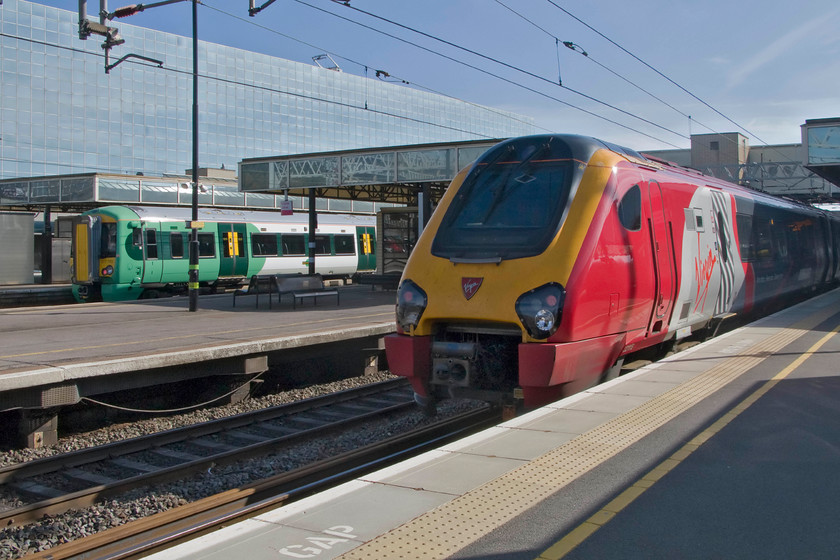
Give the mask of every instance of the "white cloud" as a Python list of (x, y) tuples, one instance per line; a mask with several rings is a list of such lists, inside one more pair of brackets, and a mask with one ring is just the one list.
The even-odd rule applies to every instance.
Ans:
[(833, 20), (840, 12), (839, 8), (830, 13), (818, 16), (792, 29), (746, 60), (730, 75), (726, 88), (730, 89), (740, 84), (750, 75), (790, 50), (791, 46), (816, 34), (822, 29), (827, 29), (834, 24)]

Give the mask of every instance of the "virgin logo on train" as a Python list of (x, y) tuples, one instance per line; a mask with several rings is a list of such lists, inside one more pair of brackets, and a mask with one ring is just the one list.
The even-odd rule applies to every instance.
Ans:
[(473, 297), (480, 287), (483, 281), (483, 278), (467, 277), (462, 277), (462, 290), (464, 295), (467, 300), (469, 300)]

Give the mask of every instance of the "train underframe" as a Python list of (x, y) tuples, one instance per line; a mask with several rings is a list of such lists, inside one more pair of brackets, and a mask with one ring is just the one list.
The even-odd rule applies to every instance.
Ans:
[(436, 336), (411, 336), (396, 334), (386, 336), (386, 349), (389, 367), (393, 373), (407, 378), (413, 386), (417, 403), (432, 412), (437, 401), (446, 398), (470, 398), (502, 404), (520, 404), (526, 408), (534, 408), (583, 390), (618, 374), (620, 354), (625, 345), (625, 334), (620, 334), (567, 343), (523, 343), (519, 329), (451, 325), (438, 330)]

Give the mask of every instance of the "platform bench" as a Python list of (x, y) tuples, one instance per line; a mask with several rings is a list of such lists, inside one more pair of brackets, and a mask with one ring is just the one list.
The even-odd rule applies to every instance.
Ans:
[(335, 296), (337, 306), (339, 303), (339, 292), (338, 290), (325, 287), (321, 274), (301, 275), (303, 274), (279, 274), (275, 276), (276, 288), (278, 295), (278, 302), (282, 302), (282, 299), (285, 294), (291, 295), (293, 303), (294, 310), (298, 301), (302, 301), (310, 298), (317, 304), (317, 297), (330, 296)]
[(236, 298), (239, 296), (252, 295), (256, 295), (256, 302), (255, 306), (259, 307), (259, 294), (263, 293), (268, 295), (269, 309), (272, 309), (272, 299), (271, 294), (277, 287), (275, 275), (252, 275), (249, 280), (248, 287), (237, 289), (233, 292), (233, 308), (236, 304)]

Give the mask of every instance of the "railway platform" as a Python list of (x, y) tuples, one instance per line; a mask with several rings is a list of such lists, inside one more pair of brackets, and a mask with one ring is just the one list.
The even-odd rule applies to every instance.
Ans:
[(840, 542), (835, 526), (840, 510), (836, 497), (840, 492), (840, 371), (836, 359), (840, 346), (840, 290), (834, 290), (584, 392), (513, 419), (491, 429), (289, 505), (150, 556), (155, 559), (228, 558), (246, 549), (250, 558), (435, 559), (686, 558), (835, 558)]
[(28, 439), (43, 438), (29, 445), (47, 443), (55, 434), (55, 415), (42, 412), (77, 403), (84, 397), (211, 376), (248, 376), (267, 370), (275, 360), (285, 360), (298, 355), (318, 355), (344, 345), (353, 349), (371, 347), (373, 356), (380, 336), (394, 331), (394, 294), (359, 286), (342, 286), (340, 303), (326, 299), (295, 306), (290, 301), (268, 303), (269, 294), (239, 297), (234, 309), (232, 293), (199, 296), (198, 309), (190, 313), (188, 297), (177, 297), (118, 303), (99, 303), (0, 308), (0, 410), (23, 410), (20, 429)]
[(0, 285), (0, 308), (21, 307), (39, 305), (61, 305), (75, 302), (70, 284), (28, 284), (24, 285)]

